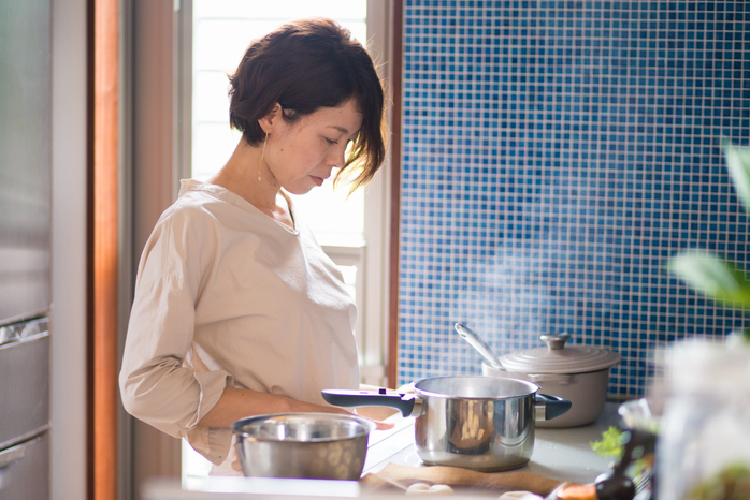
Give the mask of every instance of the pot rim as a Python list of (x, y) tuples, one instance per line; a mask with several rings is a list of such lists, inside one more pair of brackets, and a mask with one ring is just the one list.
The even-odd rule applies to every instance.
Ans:
[(414, 384), (417, 396), (434, 398), (455, 400), (459, 399), (482, 400), (490, 401), (511, 399), (532, 396), (538, 392), (539, 386), (532, 382), (520, 379), (510, 378), (496, 379), (504, 381), (502, 383), (514, 383), (526, 387), (528, 391), (521, 394), (494, 396), (459, 395), (437, 392), (421, 388), (419, 384), (428, 383), (439, 383), (440, 381), (449, 380), (469, 381), (474, 380), (480, 383), (487, 383), (485, 379), (491, 379), (491, 377), (479, 376), (452, 376), (425, 378), (418, 381)]

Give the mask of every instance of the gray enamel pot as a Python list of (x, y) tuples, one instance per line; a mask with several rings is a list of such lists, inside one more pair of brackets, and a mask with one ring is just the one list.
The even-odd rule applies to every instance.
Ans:
[(478, 376), (474, 377), (445, 377), (425, 379), (415, 383), (415, 394), (403, 394), (382, 389), (377, 393), (373, 392), (329, 389), (322, 391), (323, 397), (333, 405), (346, 407), (367, 406), (386, 406), (399, 409), (406, 416), (415, 416), (415, 446), (417, 454), (425, 465), (453, 466), (482, 471), (501, 471), (514, 469), (524, 466), (532, 456), (534, 442), (535, 422), (556, 418), (570, 409), (572, 403), (562, 398), (537, 393), (538, 385), (522, 380)]
[(565, 342), (569, 339), (570, 335), (549, 336), (543, 335), (539, 338), (547, 343), (547, 347), (525, 350), (498, 357), (503, 368), (494, 367), (482, 362), (482, 374), (489, 377), (519, 379), (535, 383), (543, 392), (557, 395), (572, 402), (572, 407), (570, 411), (554, 420), (539, 422), (537, 426), (555, 428), (580, 426), (592, 423), (604, 412), (610, 368), (620, 363), (622, 359), (620, 354), (583, 345), (565, 346)]

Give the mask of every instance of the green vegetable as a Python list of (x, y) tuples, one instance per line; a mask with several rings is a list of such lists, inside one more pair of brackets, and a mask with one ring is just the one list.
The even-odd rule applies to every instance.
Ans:
[(617, 427), (611, 426), (602, 433), (602, 438), (601, 440), (590, 443), (592, 449), (596, 454), (607, 457), (611, 457), (616, 460), (620, 459), (623, 453), (625, 441), (626, 438), (620, 430)]
[[(650, 487), (650, 483), (654, 461), (652, 447), (644, 442), (631, 448), (631, 456), (626, 458), (626, 473), (633, 481), (638, 492)], [(619, 462), (619, 466), (623, 465), (623, 456), (627, 443), (632, 437), (632, 431), (621, 431), (618, 427), (611, 426), (603, 432), (601, 440), (590, 443), (592, 449), (596, 454), (607, 457), (611, 457), (614, 461)]]

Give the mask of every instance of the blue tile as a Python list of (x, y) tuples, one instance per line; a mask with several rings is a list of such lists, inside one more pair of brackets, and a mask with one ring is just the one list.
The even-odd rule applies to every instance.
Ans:
[[(642, 368), (653, 345), (687, 335), (723, 335), (744, 323), (744, 315), (700, 298), (662, 270), (665, 260), (680, 248), (708, 248), (724, 252), (746, 265), (748, 220), (732, 189), (717, 145), (724, 136), (748, 145), (750, 128), (750, 62), (744, 55), (750, 48), (750, 31), (742, 2), (655, 2), (585, 1), (581, 9), (566, 1), (508, 2), (501, 1), (409, 0), (405, 1), (400, 305), (399, 382), (441, 374), (478, 372), (478, 357), (451, 331), (454, 320), (469, 321), (500, 353), (537, 345), (539, 333), (571, 333), (576, 343), (623, 347), (626, 362), (611, 373), (610, 395), (623, 397), (643, 394), (650, 372)], [(415, 349), (430, 354), (408, 357)]]

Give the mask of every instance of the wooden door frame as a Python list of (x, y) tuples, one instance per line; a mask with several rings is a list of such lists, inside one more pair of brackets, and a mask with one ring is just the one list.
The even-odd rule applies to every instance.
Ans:
[(88, 72), (89, 78), (88, 179), (88, 263), (88, 359), (88, 430), (87, 497), (96, 500), (114, 500), (117, 496), (117, 436), (118, 390), (117, 386), (118, 348), (118, 285), (119, 123), (119, 0), (88, 0)]

